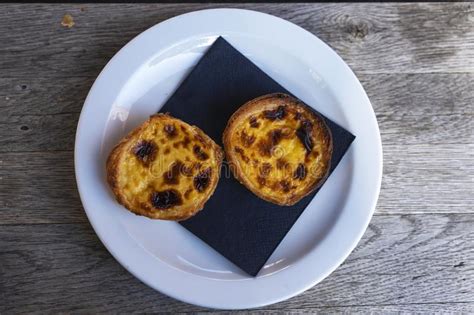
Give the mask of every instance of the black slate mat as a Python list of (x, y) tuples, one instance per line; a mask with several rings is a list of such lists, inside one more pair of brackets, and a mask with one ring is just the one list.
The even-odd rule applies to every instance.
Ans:
[[(231, 176), (222, 175), (215, 192), (206, 204), (204, 209), (191, 219), (181, 222), (183, 226), (250, 275), (256, 275), (315, 195), (316, 191), (293, 206), (285, 207), (275, 205), (258, 198)], [(222, 146), (222, 135), (229, 117), (242, 105), (249, 100), (262, 95), (277, 92), (290, 93), (262, 71), (221, 37), (219, 37), (160, 111), (168, 112), (172, 115), (200, 128)], [(350, 133), (325, 117), (328, 125), (332, 132), (334, 144), (331, 171), (335, 168), (355, 137)]]

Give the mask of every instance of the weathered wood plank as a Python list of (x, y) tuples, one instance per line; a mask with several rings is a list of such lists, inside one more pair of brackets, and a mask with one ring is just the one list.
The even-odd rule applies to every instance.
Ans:
[[(295, 23), (315, 34), (337, 51), (357, 73), (474, 72), (474, 11), (469, 3), (451, 3), (361, 4), (87, 4), (33, 5), (11, 4), (1, 9), (0, 16), (0, 37), (5, 45), (0, 48), (0, 67), (3, 76), (28, 77), (33, 73), (37, 75), (57, 78), (75, 76), (96, 75), (109, 59), (126, 43), (138, 34), (153, 25), (171, 17), (196, 10), (217, 7), (231, 7), (251, 9), (273, 14)], [(62, 17), (68, 12), (75, 18), (75, 25), (69, 29), (60, 25)]]
[(45, 152), (5, 154), (0, 152), (0, 224), (53, 223), (87, 222), (77, 190), (74, 173), (74, 164), (73, 151), (67, 152)]
[(46, 115), (33, 115), (26, 112), (24, 114), (8, 116), (0, 116), (0, 152), (10, 151), (14, 152), (31, 151), (43, 151), (74, 150), (74, 142), (79, 113), (61, 113)]
[[(474, 303), (466, 302), (460, 303), (444, 303), (434, 304), (430, 303), (410, 304), (384, 305), (354, 306), (321, 307), (301, 308), (285, 308), (283, 313), (288, 315), (295, 314), (369, 314), (373, 315), (400, 314), (400, 313), (405, 314), (417, 313), (424, 314), (444, 314), (449, 313), (464, 314), (474, 312)], [(197, 312), (197, 314), (234, 314), (241, 315), (246, 314), (259, 315), (281, 313), (282, 309), (272, 309), (272, 305), (262, 310), (259, 309), (255, 310), (225, 312), (217, 311), (204, 312), (204, 311)]]
[[(384, 172), (380, 197), (375, 214), (443, 213), (474, 213), (474, 199), (472, 178), (474, 178), (474, 145), (412, 145), (408, 146), (388, 145), (384, 147)], [(0, 153), (0, 224), (55, 223), (64, 223), (85, 222), (86, 220), (78, 195), (74, 178), (73, 152), (33, 152), (29, 153)]]
[(86, 97), (96, 77), (73, 77), (55, 80), (43, 77), (15, 78), (0, 78), (0, 109), (3, 122), (12, 116), (33, 115), (56, 115), (70, 113), (80, 113)]
[[(465, 144), (474, 143), (474, 91), (471, 87), (474, 80), (474, 74), (379, 74), (375, 75), (360, 75), (361, 80), (371, 100), (378, 118), (384, 144)], [(33, 151), (72, 150), (78, 118), (85, 98), (94, 79), (73, 77), (62, 80), (60, 84), (55, 80), (48, 78), (6, 78), (0, 79), (0, 145), (0, 151)]]
[(393, 145), (384, 145), (384, 166), (381, 192), (380, 194), (376, 214), (383, 214), (434, 213), (474, 213), (474, 181), (474, 144), (467, 145), (419, 145), (415, 146)]
[(466, 144), (474, 143), (474, 91), (471, 86), (474, 81), (474, 74), (410, 74), (406, 75), (396, 74), (388, 75), (361, 75), (360, 79), (370, 99), (376, 113), (384, 144), (441, 144), (462, 143)]
[[(380, 115), (409, 115), (416, 116), (433, 115), (474, 114), (474, 92), (471, 85), (474, 80), (474, 73), (462, 73), (450, 74), (440, 73), (418, 74), (395, 74), (361, 74), (359, 78), (371, 101), (376, 112)], [(0, 108), (5, 116), (29, 114), (34, 115), (47, 115), (65, 113), (80, 113), (83, 103), (95, 79), (95, 76), (83, 77), (61, 78), (59, 82), (46, 77), (12, 78), (0, 78)]]
[[(384, 145), (384, 177), (376, 214), (362, 241), (346, 262), (318, 286), (291, 300), (261, 309), (260, 313), (273, 313), (278, 311), (335, 313), (455, 312), (474, 313), (474, 245), (473, 221), (474, 217), (474, 114), (474, 9), (470, 3), (417, 3), (361, 4), (57, 4), (5, 4), (0, 11), (0, 68), (2, 74), (0, 80), (0, 313), (45, 312), (178, 312), (213, 311), (181, 303), (156, 292), (137, 281), (115, 262), (101, 244), (88, 224), (78, 196), (74, 178), (73, 155), (74, 134), (82, 104), (93, 81), (108, 60), (133, 37), (153, 25), (173, 16), (199, 9), (218, 7), (235, 7), (252, 9), (280, 16), (305, 28), (330, 45), (352, 67), (366, 89), (378, 118)], [(70, 29), (60, 26), (64, 13), (72, 13), (76, 24)]]
[(474, 144), (474, 91), (471, 86), (474, 79), (473, 74), (437, 74), (409, 75), (392, 74), (390, 75), (375, 75), (361, 76), (361, 80), (374, 108), (381, 132), (383, 145), (392, 144), (404, 145), (413, 144)]
[[(309, 291), (288, 301), (270, 306), (272, 310), (336, 308), (350, 305), (362, 310), (375, 309), (382, 305), (380, 309), (392, 310), (399, 308), (409, 310), (414, 303), (419, 311), (425, 305), (433, 304), (432, 308), (443, 309), (441, 305), (451, 305), (451, 309), (472, 310), (472, 293), (474, 289), (474, 247), (473, 215), (408, 215), (404, 216), (378, 216), (374, 218), (362, 241), (346, 262), (324, 281)], [(150, 289), (136, 280), (117, 263), (103, 247), (88, 224), (4, 226), (0, 229), (0, 290), (2, 297), (0, 312), (68, 312), (72, 311), (95, 312), (149, 312), (153, 311), (168, 312), (206, 310), (175, 301)]]
[(362, 74), (359, 78), (371, 101), (375, 112), (381, 116), (390, 116), (397, 120), (401, 120), (405, 116), (456, 115), (454, 114), (469, 115), (474, 115), (474, 92), (472, 88), (474, 80), (474, 74), (461, 73), (455, 74), (404, 74), (394, 73), (392, 74), (378, 74), (374, 75)]

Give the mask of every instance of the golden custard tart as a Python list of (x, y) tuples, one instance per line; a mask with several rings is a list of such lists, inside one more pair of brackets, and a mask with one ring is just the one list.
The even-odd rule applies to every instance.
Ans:
[(106, 166), (107, 172), (107, 180), (118, 202), (133, 213), (155, 219), (172, 220), (183, 220), (192, 216), (202, 209), (214, 191), (218, 182), (223, 155), (222, 149), (201, 130), (167, 114), (157, 114), (152, 116), (118, 143), (109, 155)]
[(248, 102), (239, 108), (231, 117), (224, 132), (223, 141), (227, 159), (234, 176), (251, 191), (264, 200), (280, 205), (286, 206), (293, 205), (320, 186), (328, 176), (333, 148), (331, 132), (323, 119), (302, 102), (286, 94), (276, 93), (259, 97)]

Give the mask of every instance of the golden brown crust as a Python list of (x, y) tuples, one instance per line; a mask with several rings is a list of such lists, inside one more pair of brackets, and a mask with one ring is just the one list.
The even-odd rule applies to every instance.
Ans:
[(205, 203), (213, 193), (218, 183), (223, 155), (222, 149), (201, 130), (167, 114), (155, 114), (121, 140), (112, 150), (106, 162), (107, 181), (118, 202), (133, 213), (154, 219), (173, 220), (177, 221), (186, 219), (194, 215), (203, 208)]
[(288, 206), (294, 204), (318, 188), (328, 176), (333, 147), (331, 133), (322, 118), (300, 101), (288, 95), (280, 93), (275, 93), (256, 98), (243, 105), (231, 116), (223, 135), (223, 141), (227, 159), (234, 175), (239, 181), (260, 198), (279, 205)]

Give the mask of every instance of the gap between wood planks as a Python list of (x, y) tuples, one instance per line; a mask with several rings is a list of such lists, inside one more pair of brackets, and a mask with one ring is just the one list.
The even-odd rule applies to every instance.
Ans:
[[(183, 13), (218, 7), (237, 7), (256, 10), (279, 16), (306, 29), (334, 48), (358, 73), (425, 72), (445, 72), (474, 71), (472, 50), (473, 26), (472, 20), (473, 12), (471, 4), (459, 3), (359, 4), (225, 4), (142, 4), (113, 6), (88, 4), (85, 9), (78, 5), (65, 4), (53, 7), (45, 5), (26, 6), (19, 4), (11, 4), (0, 14), (1, 20), (7, 30), (3, 35), (8, 46), (0, 47), (0, 53), (6, 54), (2, 62), (3, 74), (41, 72), (56, 76), (74, 74), (83, 75), (93, 69), (97, 73), (109, 58), (128, 41), (154, 24)], [(68, 30), (59, 23), (66, 12), (75, 16), (76, 25)], [(19, 66), (16, 58), (21, 58), (25, 62)], [(22, 28), (14, 28), (20, 22)], [(118, 38), (117, 33), (123, 34)]]

